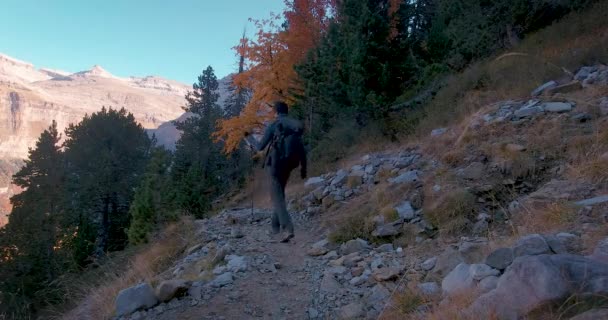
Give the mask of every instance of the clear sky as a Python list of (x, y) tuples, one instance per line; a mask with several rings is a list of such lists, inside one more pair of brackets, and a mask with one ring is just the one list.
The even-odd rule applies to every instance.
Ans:
[(192, 84), (206, 65), (212, 65), (219, 79), (237, 69), (237, 60), (231, 48), (237, 44), (245, 26), (252, 35), (253, 29), (247, 18), (267, 18), (271, 11), (277, 13), (284, 9), (283, 0), (2, 0), (0, 7), (0, 52), (18, 59), (33, 63), (37, 68), (44, 67), (74, 72), (85, 70), (97, 64), (117, 76), (136, 76), (155, 75)]

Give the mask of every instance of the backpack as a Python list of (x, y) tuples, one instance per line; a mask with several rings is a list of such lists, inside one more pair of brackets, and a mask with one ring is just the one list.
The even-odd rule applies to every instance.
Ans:
[(275, 124), (275, 128), (273, 140), (271, 146), (273, 149), (273, 156), (274, 166), (281, 171), (286, 173), (291, 171), (296, 168), (305, 161), (305, 149), (302, 138), (303, 130), (301, 123), (294, 119), (285, 117), (278, 120)]

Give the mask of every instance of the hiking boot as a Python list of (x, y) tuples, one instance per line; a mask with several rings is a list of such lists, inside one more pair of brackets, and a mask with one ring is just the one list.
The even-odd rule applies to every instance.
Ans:
[(285, 243), (289, 242), (293, 237), (294, 239), (294, 233), (290, 232), (285, 232), (282, 236), (280, 241), (281, 243)]

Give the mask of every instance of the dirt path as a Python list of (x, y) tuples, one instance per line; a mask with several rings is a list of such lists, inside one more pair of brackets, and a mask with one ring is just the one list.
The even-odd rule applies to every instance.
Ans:
[[(311, 310), (317, 301), (318, 290), (323, 268), (321, 260), (309, 257), (306, 253), (311, 244), (321, 239), (322, 235), (317, 230), (318, 221), (306, 221), (295, 216), (297, 230), (296, 237), (288, 244), (272, 242), (266, 232), (270, 226), (263, 223), (257, 224), (246, 223), (238, 225), (244, 237), (229, 239), (230, 246), (235, 248), (233, 254), (249, 257), (248, 271), (235, 273), (234, 283), (211, 291), (203, 290), (200, 301), (194, 300), (172, 308), (169, 304), (167, 309), (157, 314), (154, 319), (283, 319), (309, 319), (309, 311), (313, 317), (316, 310)], [(229, 232), (230, 227), (223, 232)]]

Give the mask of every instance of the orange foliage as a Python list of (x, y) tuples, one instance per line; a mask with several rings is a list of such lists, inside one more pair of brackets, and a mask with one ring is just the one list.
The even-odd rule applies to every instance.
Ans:
[(398, 11), (403, 1), (404, 0), (389, 0), (389, 7), (388, 14), (391, 20), (390, 23), (390, 28), (389, 39), (394, 39), (398, 34), (398, 19), (399, 21)]
[(257, 30), (254, 39), (243, 39), (239, 45), (234, 48), (238, 54), (244, 56), (247, 62), (247, 70), (234, 77), (234, 84), (238, 87), (248, 88), (252, 90), (252, 98), (239, 116), (229, 119), (219, 121), (219, 130), (214, 134), (217, 140), (224, 140), (226, 152), (230, 152), (236, 149), (245, 133), (259, 130), (272, 116), (268, 104), (280, 99), (288, 103), (293, 102), (293, 93), (301, 92), (294, 66), (303, 61), (308, 51), (315, 46), (329, 23), (329, 13), (335, 6), (335, 0), (285, 0), (286, 8), (282, 15), (272, 14), (269, 19), (261, 20), (252, 20)]

